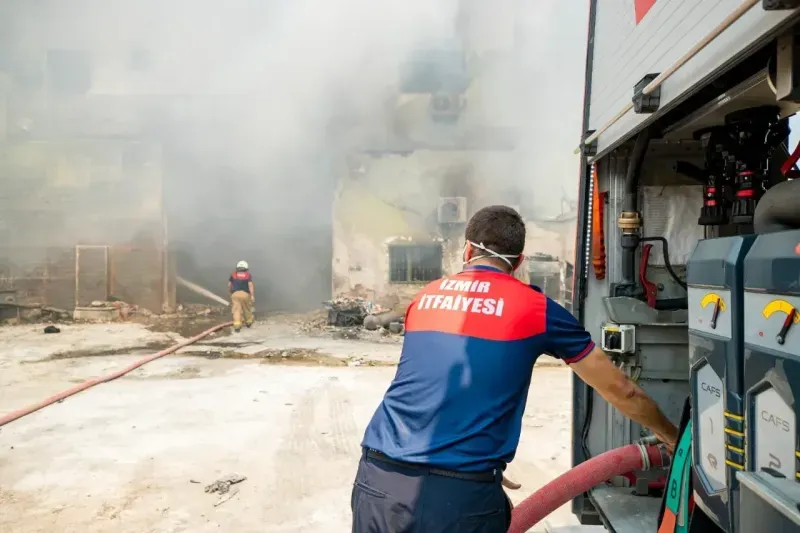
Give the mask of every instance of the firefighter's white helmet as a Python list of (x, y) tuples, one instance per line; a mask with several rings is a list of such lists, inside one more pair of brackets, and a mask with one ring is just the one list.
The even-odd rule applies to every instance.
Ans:
[(248, 270), (249, 268), (248, 263), (245, 261), (239, 261), (237, 264), (236, 268), (239, 269), (244, 270)]

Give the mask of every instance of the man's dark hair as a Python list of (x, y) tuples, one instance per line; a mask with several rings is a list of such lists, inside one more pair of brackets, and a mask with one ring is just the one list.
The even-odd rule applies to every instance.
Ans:
[[(466, 240), (478, 244), (482, 244), (487, 248), (501, 255), (522, 255), (525, 246), (526, 230), (522, 217), (513, 209), (507, 206), (499, 205), (495, 205), (481, 208), (472, 216), (467, 225), (465, 234)], [(481, 255), (481, 250), (476, 250), (475, 255)]]

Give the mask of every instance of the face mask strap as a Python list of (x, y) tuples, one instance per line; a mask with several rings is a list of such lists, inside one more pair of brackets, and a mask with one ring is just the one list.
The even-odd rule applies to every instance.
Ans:
[[(521, 255), (504, 254), (500, 254), (488, 248), (482, 243), (475, 243), (471, 241), (466, 241), (465, 246), (468, 244), (483, 251), (489, 255), (478, 255), (471, 258), (464, 263), (468, 264), (480, 258), (493, 257), (499, 259), (507, 263), (512, 270), (512, 271), (519, 266)], [(512, 260), (516, 260), (517, 264), (512, 263)]]

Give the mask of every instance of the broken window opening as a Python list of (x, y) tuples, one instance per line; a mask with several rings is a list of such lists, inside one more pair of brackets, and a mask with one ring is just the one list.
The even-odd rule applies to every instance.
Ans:
[(443, 253), (441, 245), (436, 244), (422, 245), (407, 245), (389, 245), (389, 267), (390, 281), (396, 283), (417, 283), (434, 281), (442, 276), (442, 269)]

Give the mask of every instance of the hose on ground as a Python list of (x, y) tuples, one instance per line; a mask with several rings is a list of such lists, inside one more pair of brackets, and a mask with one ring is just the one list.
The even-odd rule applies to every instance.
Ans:
[(35, 404), (9, 413), (0, 417), (0, 427), (30, 414), (101, 383), (105, 383), (116, 379), (150, 362), (175, 352), (184, 347), (190, 345), (215, 332), (225, 327), (231, 326), (233, 322), (226, 322), (210, 328), (195, 336), (180, 342), (164, 350), (146, 357), (116, 372), (101, 377), (93, 378)]
[(670, 458), (661, 446), (633, 444), (600, 454), (580, 464), (552, 481), (527, 498), (512, 510), (512, 521), (507, 533), (524, 533), (530, 529), (551, 513), (575, 497), (612, 478), (635, 471), (670, 465)]
[[(514, 508), (512, 515), (512, 523), (507, 533), (523, 533), (527, 531), (555, 510), (575, 497), (614, 477), (624, 475), (631, 472), (669, 465), (669, 459), (662, 446), (633, 444), (609, 451), (589, 459), (547, 484)], [(12, 412), (0, 417), (0, 427), (99, 384), (112, 381), (148, 363), (177, 351), (225, 327), (231, 326), (233, 322), (226, 322), (210, 328), (195, 336), (180, 342), (171, 347), (146, 357), (120, 370), (102, 377), (93, 378), (35, 404)]]

